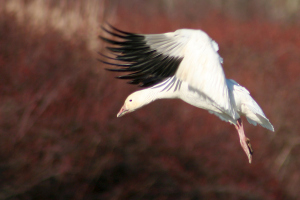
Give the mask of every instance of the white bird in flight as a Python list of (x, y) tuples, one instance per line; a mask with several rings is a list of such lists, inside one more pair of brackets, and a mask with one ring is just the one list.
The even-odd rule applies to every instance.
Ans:
[(245, 135), (241, 116), (245, 116), (249, 123), (254, 125), (259, 124), (265, 128), (274, 131), (273, 127), (257, 103), (250, 95), (249, 91), (231, 79), (226, 79), (222, 66), (223, 59), (219, 56), (218, 52), (219, 48), (217, 43), (210, 38), (206, 33), (200, 30), (184, 29), (180, 29), (172, 32), (161, 34), (136, 34), (123, 31), (110, 26), (111, 30), (102, 27), (104, 31), (118, 39), (116, 40), (99, 36), (102, 40), (114, 46), (107, 47), (114, 57), (110, 57), (102, 54), (101, 55), (108, 59), (125, 62), (122, 64), (100, 60), (101, 62), (119, 67), (112, 69), (106, 69), (115, 72), (132, 72), (129, 74), (116, 77), (122, 79), (131, 79), (130, 84), (138, 84), (143, 87), (148, 87), (133, 93), (128, 96), (124, 104), (117, 115), (119, 117), (136, 110), (158, 99), (173, 99), (178, 98), (194, 106), (207, 110), (221, 119), (234, 125), (238, 132), (241, 145), (251, 164), (253, 151), (249, 140)]

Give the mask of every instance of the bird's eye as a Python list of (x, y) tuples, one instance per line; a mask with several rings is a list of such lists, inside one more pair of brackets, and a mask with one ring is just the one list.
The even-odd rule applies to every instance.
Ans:
[(130, 99), (129, 102), (132, 102), (132, 99)]

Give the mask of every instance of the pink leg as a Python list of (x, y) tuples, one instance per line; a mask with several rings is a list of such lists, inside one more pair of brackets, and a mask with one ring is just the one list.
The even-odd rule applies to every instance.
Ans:
[(250, 143), (250, 139), (248, 139), (245, 135), (243, 126), (241, 118), (240, 117), (237, 121), (237, 125), (236, 123), (235, 127), (237, 130), (239, 135), (240, 141), (240, 143), (243, 149), (248, 157), (249, 161), (250, 164), (252, 160), (253, 151), (252, 147)]

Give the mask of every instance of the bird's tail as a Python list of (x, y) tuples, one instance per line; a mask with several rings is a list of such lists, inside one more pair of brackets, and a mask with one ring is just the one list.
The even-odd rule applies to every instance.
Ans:
[(274, 132), (274, 128), (273, 126), (266, 117), (256, 113), (255, 115), (255, 119), (256, 118), (254, 122), (251, 118), (247, 117), (246, 117), (249, 123), (255, 125), (255, 127), (257, 123), (261, 125), (263, 127)]

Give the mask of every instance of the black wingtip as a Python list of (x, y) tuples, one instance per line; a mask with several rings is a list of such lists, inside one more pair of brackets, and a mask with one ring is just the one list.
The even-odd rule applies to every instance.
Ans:
[(111, 40), (100, 35), (99, 37), (98, 35), (99, 39), (101, 39), (106, 42), (114, 45), (120, 45), (121, 46), (126, 44), (126, 42), (122, 42), (113, 40)]
[[(99, 55), (105, 58), (113, 60), (118, 60), (118, 59), (110, 57), (101, 53), (102, 52), (98, 52)], [(118, 56), (116, 55), (112, 54), (115, 56)]]
[(100, 62), (101, 62), (105, 64), (111, 65), (119, 67), (127, 67), (127, 68), (131, 66), (131, 64), (122, 64), (112, 63), (102, 60), (98, 58), (97, 60)]
[(132, 33), (120, 30), (121, 29), (118, 29), (110, 24), (108, 22), (107, 24), (108, 26), (115, 31), (116, 31), (123, 34), (128, 35), (137, 35), (134, 33)]
[[(108, 27), (117, 32), (125, 35), (135, 35), (135, 33), (132, 33), (120, 30), (121, 29), (118, 29), (109, 23), (110, 22), (105, 21), (104, 24), (106, 24)], [(112, 32), (108, 30), (103, 26), (105, 25), (101, 25), (101, 29), (102, 29), (107, 32), (110, 33)]]
[[(109, 34), (120, 38), (125, 39), (126, 37), (126, 35), (121, 35), (114, 32), (110, 31), (107, 29), (102, 25), (101, 24), (101, 29), (108, 33)], [(98, 37), (102, 39), (102, 37), (100, 36)], [(108, 26), (113, 27), (111, 25)]]
[[(152, 86), (164, 80), (165, 78), (173, 76), (178, 68), (183, 58), (179, 57), (173, 57), (167, 54), (169, 52), (158, 52), (158, 50), (151, 47), (147, 42), (145, 35), (141, 34), (135, 34), (120, 30), (116, 28), (107, 22), (101, 26), (102, 30), (110, 36), (113, 37), (109, 39), (100, 35), (99, 38), (100, 39), (109, 45), (105, 47), (111, 54), (108, 56), (98, 52), (101, 58), (97, 60), (105, 64), (113, 66), (113, 67), (104, 68), (105, 70), (115, 72), (131, 72), (130, 74), (119, 76), (115, 78), (122, 79), (132, 79), (127, 83), (138, 85), (141, 87), (147, 87)], [(115, 63), (115, 61), (121, 61), (122, 64)]]

